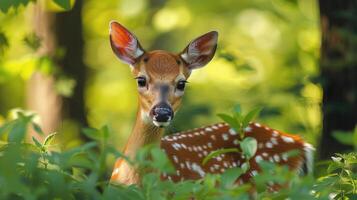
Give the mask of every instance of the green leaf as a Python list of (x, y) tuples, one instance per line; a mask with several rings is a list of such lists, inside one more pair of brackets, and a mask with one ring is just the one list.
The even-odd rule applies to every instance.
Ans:
[(12, 7), (16, 9), (18, 7), (21, 5), (25, 5), (29, 3), (31, 1), (29, 0), (0, 0), (0, 10), (5, 13)]
[(9, 43), (7, 38), (5, 34), (2, 32), (0, 32), (0, 55), (1, 57), (4, 53), (6, 49), (7, 48), (9, 47)]
[(26, 35), (23, 40), (26, 45), (34, 51), (38, 50), (41, 45), (41, 38), (36, 35), (35, 33), (31, 33), (31, 34)]
[(217, 116), (221, 118), (221, 119), (227, 123), (234, 129), (238, 132), (240, 129), (241, 128), (239, 123), (238, 123), (236, 119), (226, 114), (217, 114)]
[(240, 124), (243, 118), (241, 106), (238, 104), (234, 106), (233, 111), (233, 115), (237, 122)]
[(34, 141), (35, 146), (42, 150), (42, 144), (34, 137), (32, 137), (33, 143)]
[(106, 125), (102, 127), (101, 130), (102, 136), (103, 138), (101, 139), (107, 139), (109, 136), (109, 127)]
[(328, 173), (332, 173), (334, 171), (338, 169), (340, 169), (344, 166), (343, 165), (342, 163), (334, 162), (330, 162), (332, 163), (328, 166), (327, 171)]
[(239, 168), (230, 168), (232, 169), (228, 169), (222, 174), (221, 179), (222, 186), (225, 188), (230, 187), (232, 187), (237, 179), (239, 178), (239, 176), (243, 174), (243, 170)]
[(20, 119), (17, 119), (9, 133), (8, 138), (8, 142), (15, 142), (19, 143), (20, 142), (24, 139), (26, 131), (29, 118), (25, 117), (21, 117)]
[(167, 157), (165, 153), (159, 148), (155, 148), (151, 149), (151, 155), (153, 159), (153, 163), (152, 161), (153, 166), (163, 172), (171, 173), (174, 172), (174, 169)]
[(86, 136), (94, 140), (100, 140), (100, 131), (98, 129), (92, 128), (83, 128), (82, 131)]
[(34, 128), (35, 132), (41, 135), (44, 135), (44, 133), (41, 128), (37, 123), (33, 122), (32, 121), (33, 130)]
[(240, 146), (244, 155), (249, 159), (254, 156), (257, 150), (257, 140), (255, 138), (249, 137), (247, 137), (242, 140), (244, 141), (241, 141)]
[(9, 122), (5, 123), (0, 127), (0, 136), (4, 133), (11, 128), (14, 123), (14, 121)]
[(262, 111), (262, 108), (256, 108), (252, 110), (244, 117), (242, 124), (243, 124), (243, 128), (247, 127), (250, 122)]
[(71, 8), (71, 1), (69, 0), (53, 0), (57, 5), (66, 10), (70, 10)]
[(250, 166), (249, 162), (244, 162), (241, 166), (241, 168), (243, 172), (244, 173), (245, 173), (249, 170)]
[(45, 139), (44, 142), (44, 146), (47, 146), (51, 144), (57, 134), (58, 133), (51, 133), (53, 134), (49, 134)]
[(214, 151), (213, 151), (209, 154), (203, 159), (202, 164), (204, 165), (211, 159), (221, 154), (228, 153), (238, 153), (240, 152), (239, 149), (235, 148), (227, 148), (225, 149), (221, 149)]
[(354, 145), (354, 134), (351, 133), (353, 132), (338, 131), (334, 131), (332, 134), (334, 138), (340, 142), (341, 143), (347, 145)]

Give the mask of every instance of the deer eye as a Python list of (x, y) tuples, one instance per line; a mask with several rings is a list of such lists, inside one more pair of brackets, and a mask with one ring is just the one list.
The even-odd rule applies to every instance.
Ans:
[(144, 77), (137, 77), (136, 80), (137, 78), (137, 83), (139, 87), (145, 87), (146, 85), (146, 78)]
[(177, 89), (183, 91), (185, 87), (186, 83), (186, 81), (184, 80), (180, 81), (179, 81), (176, 86)]

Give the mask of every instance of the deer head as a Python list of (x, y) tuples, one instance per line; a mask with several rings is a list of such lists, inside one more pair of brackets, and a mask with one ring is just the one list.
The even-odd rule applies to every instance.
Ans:
[(163, 50), (145, 51), (140, 44), (136, 36), (119, 23), (114, 21), (110, 23), (110, 41), (112, 49), (119, 59), (125, 63), (130, 65), (131, 71), (137, 82), (139, 97), (139, 111), (140, 116), (145, 123), (152, 123), (156, 126), (161, 127), (167, 126), (172, 120), (181, 102), (182, 97), (184, 93), (185, 86), (192, 70), (205, 66), (214, 56), (217, 45), (218, 32), (214, 31), (209, 32), (201, 36), (190, 42), (186, 48), (180, 53), (171, 53)]

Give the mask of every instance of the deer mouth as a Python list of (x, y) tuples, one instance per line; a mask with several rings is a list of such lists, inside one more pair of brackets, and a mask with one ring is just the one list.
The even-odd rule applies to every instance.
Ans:
[(165, 122), (159, 122), (155, 120), (153, 120), (153, 124), (156, 126), (161, 128), (166, 127), (170, 124), (171, 121)]

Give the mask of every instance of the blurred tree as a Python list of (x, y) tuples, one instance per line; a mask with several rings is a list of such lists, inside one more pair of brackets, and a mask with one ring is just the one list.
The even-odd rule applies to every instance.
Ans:
[(28, 108), (38, 113), (42, 121), (44, 132), (49, 133), (58, 130), (60, 124), (63, 116), (77, 123), (81, 126), (87, 126), (86, 115), (84, 105), (84, 88), (86, 73), (83, 58), (82, 13), (82, 6), (83, 2), (80, 0), (76, 0), (72, 10), (68, 12), (57, 12), (49, 11), (41, 1), (36, 2), (34, 17), (34, 31), (36, 36), (40, 38), (41, 44), (37, 52), (40, 57), (48, 60), (51, 66), (49, 73), (44, 73), (40, 66), (39, 71), (35, 72), (28, 82), (27, 102)]
[(62, 12), (56, 14), (56, 31), (57, 43), (59, 47), (64, 49), (65, 55), (58, 61), (65, 75), (75, 80), (75, 86), (72, 91), (70, 95), (66, 98), (64, 98), (64, 111), (66, 116), (78, 123), (82, 126), (87, 126), (86, 113), (84, 99), (84, 90), (86, 79), (86, 67), (83, 60), (83, 47), (84, 45), (82, 32), (82, 12), (83, 0), (76, 0), (74, 6), (70, 12)]
[(335, 131), (339, 130), (352, 131), (356, 125), (357, 113), (357, 104), (356, 100), (357, 88), (357, 56), (357, 2), (354, 0), (339, 1), (329, 0), (319, 0), (322, 35), (321, 58), (320, 64), (321, 68), (321, 74), (323, 90), (323, 132), (321, 137), (319, 154), (321, 159), (327, 159), (336, 152), (342, 152), (351, 148), (336, 141), (331, 134)]
[[(53, 76), (48, 73), (47, 74), (40, 70), (42, 67), (37, 67), (39, 70), (35, 71), (27, 83), (27, 94), (26, 101), (28, 109), (36, 112), (40, 116), (43, 129), (45, 133), (50, 133), (55, 131), (59, 126), (61, 116), (62, 100), (55, 88), (55, 80)], [(42, 61), (49, 61), (54, 58), (56, 51), (56, 39), (54, 29), (54, 13), (46, 11), (44, 5), (41, 1), (37, 1), (33, 13), (33, 30), (35, 34), (41, 41), (40, 45), (37, 51), (38, 56), (42, 58), (38, 63), (40, 65)]]

